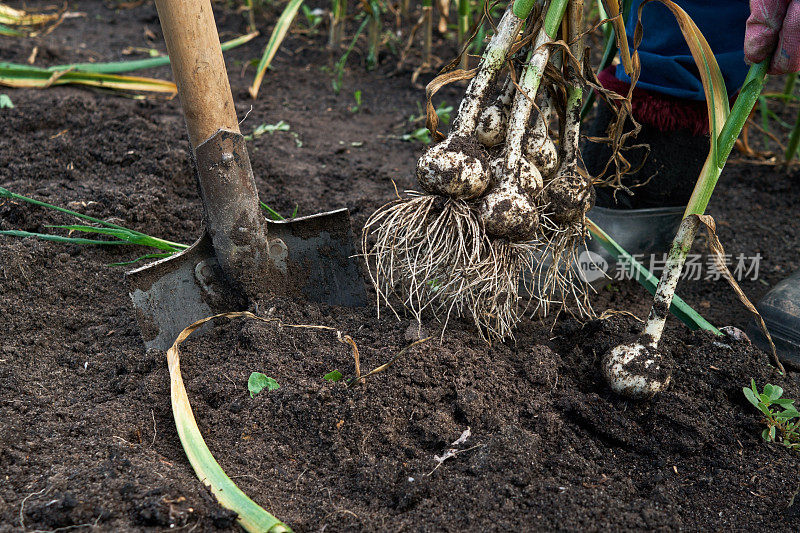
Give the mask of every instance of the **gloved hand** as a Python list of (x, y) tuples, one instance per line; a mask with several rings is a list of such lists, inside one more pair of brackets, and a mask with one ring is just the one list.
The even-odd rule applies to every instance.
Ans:
[(771, 57), (768, 74), (782, 74), (800, 71), (800, 0), (750, 0), (751, 16), (747, 19), (744, 47), (745, 58), (749, 62), (754, 64)]

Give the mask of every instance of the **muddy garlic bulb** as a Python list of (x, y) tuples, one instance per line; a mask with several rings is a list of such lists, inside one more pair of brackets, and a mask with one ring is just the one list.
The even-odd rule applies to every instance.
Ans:
[(604, 378), (614, 392), (628, 398), (637, 400), (648, 399), (662, 391), (669, 385), (673, 366), (670, 360), (659, 353), (654, 345), (642, 338), (629, 344), (619, 345), (606, 354), (601, 363), (601, 368)]
[(487, 163), (488, 159), (484, 146), (476, 140), (476, 132), (481, 114), (499, 75), (506, 63), (508, 55), (524, 22), (536, 2), (531, 2), (524, 5), (509, 4), (484, 53), (476, 75), (470, 82), (453, 123), (450, 135), (441, 143), (428, 150), (419, 160), (417, 166), (417, 178), (420, 184), (427, 192), (465, 200), (477, 198), (490, 186), (490, 175)]
[(525, 144), (525, 154), (530, 161), (537, 167), (543, 177), (551, 177), (558, 167), (558, 151), (555, 144), (549, 136), (548, 127), (551, 115), (551, 102), (546, 92), (539, 107), (540, 111), (533, 126), (526, 135)]
[(553, 211), (552, 218), (556, 223), (561, 224), (580, 223), (588, 211), (593, 207), (596, 195), (593, 186), (579, 172), (576, 167), (569, 166), (565, 169), (559, 171), (557, 175), (545, 188), (543, 192), (544, 200), (549, 206), (549, 210)]
[(500, 144), (505, 140), (510, 109), (514, 91), (514, 86), (510, 77), (508, 77), (503, 88), (493, 104), (483, 109), (479, 117), (475, 134), (477, 141), (487, 147), (492, 147)]
[(429, 193), (463, 199), (474, 199), (484, 193), (490, 184), (491, 175), (487, 163), (488, 157), (484, 149), (476, 142), (466, 137), (451, 136), (440, 143), (430, 148), (417, 162), (416, 176), (420, 186)]
[(485, 146), (490, 147), (496, 146), (503, 142), (506, 132), (506, 124), (508, 117), (507, 112), (499, 105), (493, 104), (482, 111), (476, 131), (476, 139)]
[(492, 163), (493, 173), (497, 178), (497, 184), (481, 201), (479, 205), (479, 214), (487, 234), (497, 237), (506, 238), (510, 241), (517, 242), (527, 241), (533, 239), (539, 227), (538, 216), (532, 196), (529, 191), (536, 189), (536, 178), (541, 180), (535, 167), (528, 163), (520, 166), (526, 167), (527, 172), (516, 176), (501, 173), (506, 173), (504, 161), (501, 157)]

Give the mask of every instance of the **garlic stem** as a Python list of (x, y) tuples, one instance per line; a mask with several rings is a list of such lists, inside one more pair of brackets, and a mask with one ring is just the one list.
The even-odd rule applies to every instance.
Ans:
[(577, 81), (578, 76), (575, 69), (581, 69), (582, 52), (583, 6), (583, 0), (571, 0), (567, 12), (568, 39), (571, 43), (570, 52), (578, 63), (577, 66), (568, 62), (566, 66), (566, 80), (571, 84), (569, 88), (566, 106), (566, 112), (563, 144), (564, 150), (564, 164), (574, 168), (577, 164), (580, 136), (580, 125), (581, 119), (580, 114), (583, 92)]
[(480, 62), (476, 76), (469, 83), (453, 126), (453, 134), (460, 136), (472, 136), (477, 126), (482, 104), (485, 98), (504, 65), (511, 47), (516, 39), (524, 20), (519, 18), (514, 14), (513, 5), (509, 4)]
[(523, 154), (523, 142), (531, 114), (534, 106), (534, 101), (550, 54), (549, 48), (542, 46), (551, 40), (542, 28), (540, 30), (535, 40), (530, 57), (523, 70), (519, 84), (519, 89), (515, 95), (510, 116), (506, 144), (506, 159), (505, 163), (506, 171), (513, 175), (517, 173)]
[(646, 324), (642, 333), (652, 338), (653, 348), (657, 347), (663, 332), (665, 324), (686, 257), (690, 250), (700, 224), (698, 217), (691, 216), (683, 220), (674, 239), (669, 252), (662, 276), (657, 286), (653, 304)]
[(577, 165), (577, 159), (579, 147), (580, 135), (580, 112), (583, 92), (581, 86), (573, 85), (569, 87), (567, 99), (564, 135), (562, 140), (563, 146), (563, 160), (562, 167), (573, 167)]

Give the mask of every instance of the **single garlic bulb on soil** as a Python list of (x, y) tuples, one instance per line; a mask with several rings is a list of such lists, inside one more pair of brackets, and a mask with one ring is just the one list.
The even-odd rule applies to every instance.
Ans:
[(648, 340), (649, 336), (643, 336), (631, 343), (617, 346), (605, 355), (601, 364), (601, 369), (605, 379), (613, 391), (628, 398), (637, 400), (648, 399), (665, 389), (670, 383), (673, 365), (671, 360), (659, 352)]

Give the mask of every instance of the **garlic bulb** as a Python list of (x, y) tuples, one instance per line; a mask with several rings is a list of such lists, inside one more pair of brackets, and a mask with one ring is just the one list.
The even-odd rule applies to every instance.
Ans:
[[(532, 240), (539, 227), (539, 221), (533, 198), (526, 189), (522, 187), (519, 180), (508, 176), (499, 180), (495, 187), (481, 199), (478, 209), (481, 220), (487, 233), (492, 236), (505, 238), (515, 242)], [(503, 172), (505, 168), (504, 162), (502, 158), (493, 161), (492, 166), (494, 173)]]
[(484, 149), (474, 141), (467, 138), (451, 136), (440, 143), (428, 149), (417, 162), (416, 176), (421, 187), (430, 193), (463, 199), (473, 199), (484, 193), (490, 183), (491, 176), (487, 161), (488, 157)]
[(671, 362), (658, 352), (653, 344), (638, 338), (635, 342), (615, 347), (602, 359), (601, 368), (604, 378), (614, 392), (631, 399), (649, 399), (666, 388), (670, 384), (672, 366)]

